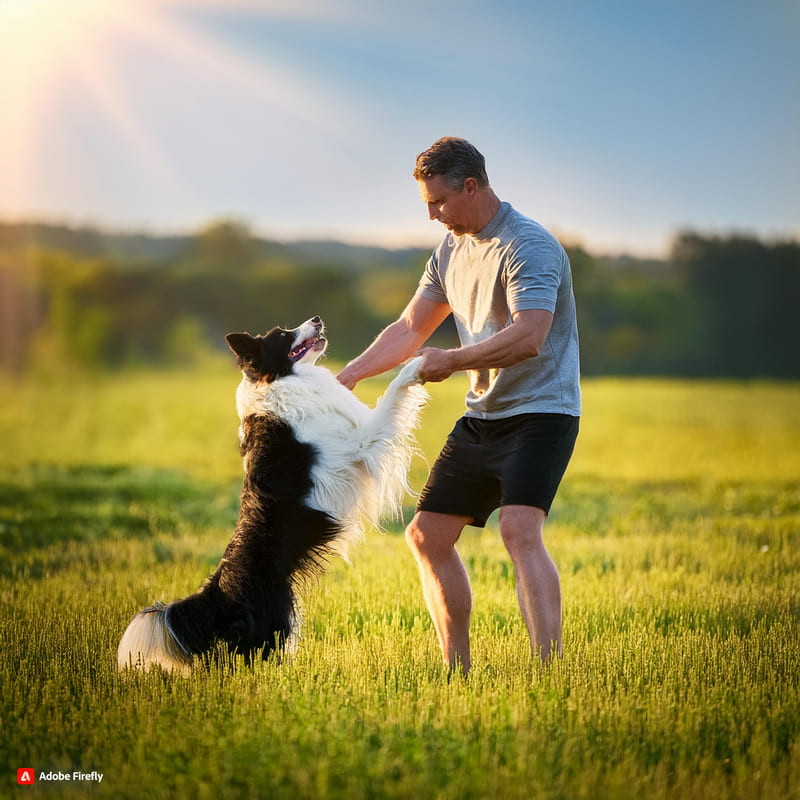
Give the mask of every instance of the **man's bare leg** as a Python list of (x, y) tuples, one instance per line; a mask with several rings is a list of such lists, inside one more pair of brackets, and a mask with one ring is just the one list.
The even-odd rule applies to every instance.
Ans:
[(464, 673), (468, 673), (470, 665), (469, 625), (471, 609), (471, 591), (466, 571), (455, 549), (455, 545), (465, 525), (470, 522), (472, 518), (422, 511), (416, 514), (406, 531), (406, 540), (418, 564), (424, 595), (439, 641), (445, 663), (454, 668), (459, 662)]
[(518, 505), (509, 505), (500, 509), (500, 527), (503, 540), (514, 564), (517, 582), (517, 593), (522, 614), (527, 626), (533, 655), (545, 661), (551, 657), (554, 646), (558, 655), (562, 654), (561, 628), (562, 608), (560, 582), (557, 569), (543, 543), (543, 529), (546, 515), (543, 509)]

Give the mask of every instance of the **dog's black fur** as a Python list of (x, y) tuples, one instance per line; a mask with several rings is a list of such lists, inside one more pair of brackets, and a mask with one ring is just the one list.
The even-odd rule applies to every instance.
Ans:
[[(325, 512), (310, 507), (304, 502), (310, 492), (312, 468), (317, 455), (313, 445), (299, 441), (291, 427), (271, 414), (249, 414), (240, 423), (240, 452), (246, 467), (237, 526), (217, 568), (198, 592), (166, 606), (160, 603), (142, 610), (128, 629), (133, 630), (138, 619), (147, 620), (166, 641), (151, 652), (143, 652), (137, 639), (138, 659), (186, 668), (196, 655), (207, 653), (218, 640), (226, 643), (230, 652), (243, 654), (248, 662), (258, 650), (266, 660), (273, 650), (282, 648), (296, 625), (296, 591), (298, 583), (322, 566), (342, 526)], [(228, 334), (225, 339), (236, 355), (239, 366), (249, 382), (271, 382), (292, 373), (293, 365), (311, 350), (323, 351), (325, 344), (322, 321), (317, 316), (306, 324), (313, 335), (303, 341), (304, 329), (286, 330), (276, 327), (262, 337), (239, 333)], [(121, 668), (134, 658), (124, 636), (117, 659)]]
[(253, 651), (261, 650), (266, 659), (275, 647), (282, 647), (292, 630), (295, 613), (295, 590), (297, 582), (321, 566), (329, 552), (329, 546), (339, 533), (339, 525), (325, 513), (305, 506), (304, 500), (310, 489), (311, 468), (315, 455), (311, 445), (298, 442), (290, 428), (275, 417), (250, 415), (242, 423), (241, 454), (249, 465), (241, 494), (241, 506), (236, 529), (215, 572), (200, 591), (167, 607), (167, 624), (186, 652), (192, 654), (205, 653), (218, 638), (225, 641), (231, 651), (244, 654), (248, 659)]

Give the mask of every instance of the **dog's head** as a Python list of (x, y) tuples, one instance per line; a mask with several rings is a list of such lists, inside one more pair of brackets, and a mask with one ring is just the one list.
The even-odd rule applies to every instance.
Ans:
[(326, 349), (327, 341), (323, 335), (324, 325), (320, 317), (316, 316), (292, 330), (288, 330), (276, 327), (264, 335), (252, 336), (247, 333), (230, 333), (225, 336), (228, 345), (237, 357), (238, 363), (245, 376), (251, 383), (270, 382), (290, 374), (295, 364), (301, 363), (312, 364), (319, 358)]

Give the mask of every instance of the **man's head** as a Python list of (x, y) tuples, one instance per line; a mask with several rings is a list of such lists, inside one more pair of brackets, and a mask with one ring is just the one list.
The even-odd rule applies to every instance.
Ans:
[(481, 231), (497, 210), (499, 202), (490, 187), (482, 154), (468, 141), (454, 137), (443, 137), (417, 156), (414, 172), (414, 176), (418, 183), (421, 197), (427, 206), (430, 219), (439, 221), (457, 236)]
[(474, 178), (480, 187), (486, 187), (490, 184), (486, 172), (484, 156), (469, 142), (458, 137), (442, 137), (429, 148), (417, 156), (414, 173), (414, 177), (417, 181), (429, 179), (440, 175), (450, 188), (460, 190), (467, 178)]

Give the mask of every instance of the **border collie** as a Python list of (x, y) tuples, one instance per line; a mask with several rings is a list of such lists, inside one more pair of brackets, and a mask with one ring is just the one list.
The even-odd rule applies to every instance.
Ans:
[(428, 395), (418, 380), (419, 358), (407, 362), (373, 410), (359, 400), (329, 371), (314, 364), (327, 347), (322, 319), (314, 317), (293, 330), (275, 328), (262, 337), (233, 332), (225, 337), (244, 375), (236, 393), (240, 447), (245, 474), (237, 526), (215, 572), (195, 594), (167, 605), (158, 603), (136, 614), (123, 636), (117, 652), (118, 668), (159, 666), (186, 673), (196, 657), (209, 652), (218, 640), (249, 660), (260, 650), (265, 660), (273, 650), (283, 648), (296, 625), (296, 589), (304, 577), (317, 573), (333, 551), (346, 556), (347, 545), (389, 514), (399, 515), (411, 458), (416, 450), (413, 432)]

